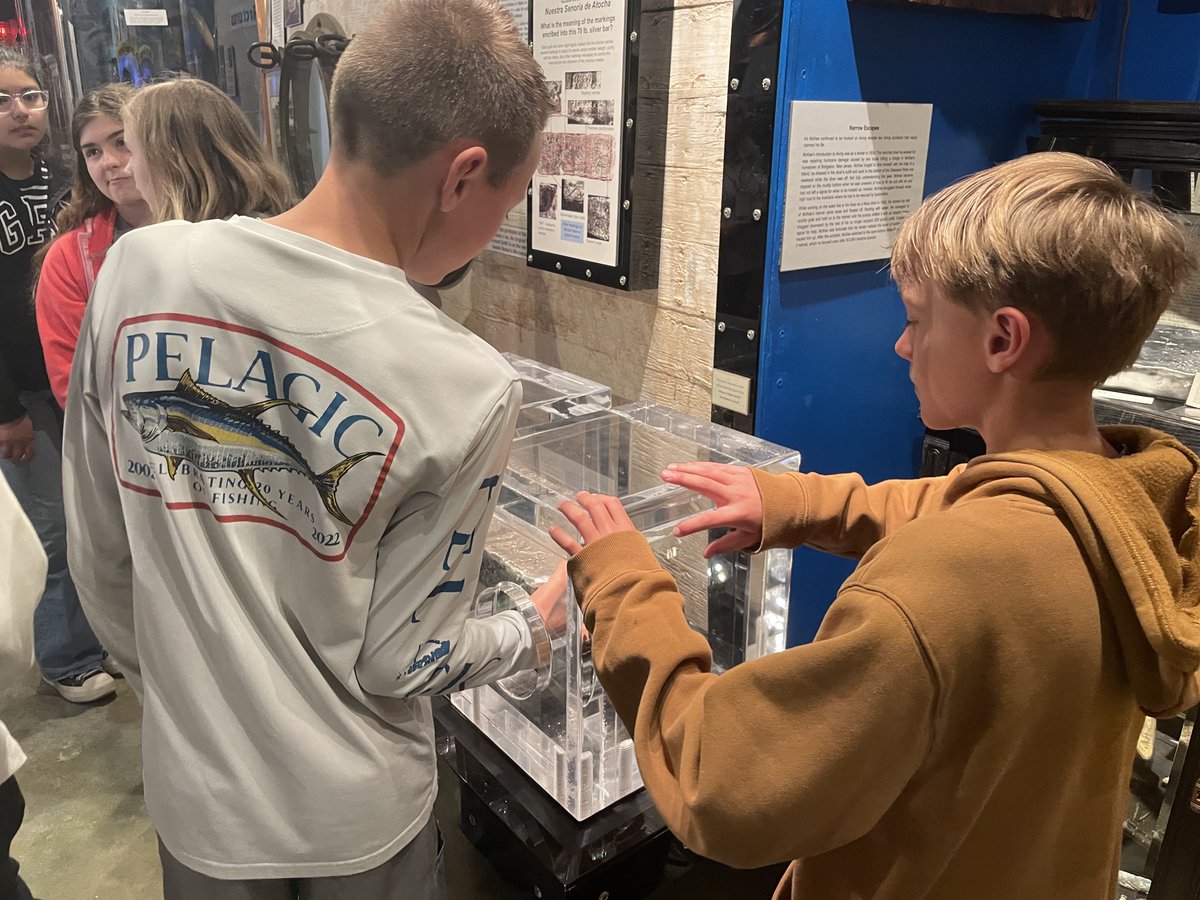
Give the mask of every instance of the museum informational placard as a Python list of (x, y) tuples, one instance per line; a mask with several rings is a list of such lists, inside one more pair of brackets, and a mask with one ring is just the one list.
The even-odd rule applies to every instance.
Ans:
[(635, 0), (531, 0), (530, 32), (534, 54), (544, 71), (556, 103), (543, 133), (541, 161), (533, 180), (528, 208), (529, 263), (535, 267), (617, 287), (629, 287), (631, 201), (629, 187), (635, 126), (638, 4)]
[(786, 187), (781, 271), (886, 259), (902, 222), (921, 203), (933, 108), (929, 104), (793, 101)]

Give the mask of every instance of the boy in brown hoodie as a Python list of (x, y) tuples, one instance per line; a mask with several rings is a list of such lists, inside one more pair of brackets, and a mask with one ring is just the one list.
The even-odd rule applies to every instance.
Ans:
[(1103, 164), (1067, 154), (1031, 155), (969, 177), (929, 198), (903, 226), (891, 260), (909, 318), (895, 350), (909, 362), (924, 422), (933, 428), (975, 427), (990, 453), (943, 477), (866, 485), (858, 475), (778, 474), (700, 463), (671, 467), (662, 477), (711, 497), (717, 507), (680, 525), (678, 534), (728, 527), (707, 551), (806, 545), (862, 560), (838, 594), (813, 642), (712, 675), (707, 642), (687, 626), (675, 586), (615, 499), (586, 493), (561, 507), (587, 547), (555, 528), (555, 539), (574, 556), (569, 569), (591, 633), (596, 671), (633, 737), (644, 782), (673, 831), (696, 852), (741, 867), (794, 859), (775, 897), (811, 900), (1007, 900), (1014, 897), (1096, 900), (1113, 896), (1129, 774), (1143, 713), (1159, 717), (1186, 708), (1200, 698), (1200, 460), (1167, 435), (1139, 428), (1097, 428), (1090, 397), (1095, 383), (1129, 365), (1191, 265), (1176, 227)]

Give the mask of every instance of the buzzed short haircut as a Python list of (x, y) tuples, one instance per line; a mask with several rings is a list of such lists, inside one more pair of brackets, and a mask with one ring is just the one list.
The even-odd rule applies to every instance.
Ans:
[(1068, 153), (1046, 152), (1025, 156), (969, 176), (931, 196), (903, 223), (891, 256), (892, 275), (901, 289), (929, 283), (958, 304), (987, 313), (1009, 305), (1040, 318), (1056, 346), (1041, 375), (1047, 378), (1076, 378), (1099, 382), (1131, 365), (1169, 302), (1195, 268), (1180, 230), (1152, 199), (1131, 187), (1103, 162)]
[(477, 141), (488, 153), (488, 182), (500, 186), (528, 156), (552, 109), (545, 78), (528, 45), (521, 40), (510, 14), (492, 0), (392, 0), (364, 30), (356, 34), (336, 68), (331, 95), (334, 151), (388, 175), (418, 162), (457, 139)]

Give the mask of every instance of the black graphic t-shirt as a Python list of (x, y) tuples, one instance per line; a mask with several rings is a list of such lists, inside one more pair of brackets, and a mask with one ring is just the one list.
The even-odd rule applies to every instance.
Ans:
[(32, 301), (31, 269), (34, 255), (53, 234), (53, 217), (57, 180), (45, 162), (36, 158), (32, 177), (15, 181), (0, 172), (0, 424), (16, 420), (25, 413), (18, 396), (21, 391), (47, 390), (49, 386)]

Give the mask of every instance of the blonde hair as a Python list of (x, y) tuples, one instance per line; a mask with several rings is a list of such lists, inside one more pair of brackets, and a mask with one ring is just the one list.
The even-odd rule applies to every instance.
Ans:
[(241, 215), (277, 215), (295, 202), (292, 186), (281, 168), (269, 158), (240, 109), (223, 91), (200, 79), (181, 77), (139, 89), (124, 109), (124, 124), (135, 136), (151, 178), (154, 196), (150, 203), (155, 222), (176, 219), (198, 221)]
[(510, 14), (490, 0), (393, 0), (363, 31), (356, 34), (335, 70), (331, 95), (334, 152), (365, 162), (384, 176), (417, 162), (457, 139), (475, 140), (488, 152), (488, 182), (498, 187), (530, 153), (551, 109), (550, 94), (539, 65), (519, 35)]
[(1130, 366), (1175, 292), (1195, 267), (1179, 229), (1151, 199), (1131, 187), (1104, 163), (1069, 153), (1047, 152), (1022, 157), (968, 177), (932, 195), (903, 223), (891, 256), (891, 273), (900, 288), (929, 283), (963, 306), (989, 312), (1009, 305), (1035, 315), (1049, 331), (1056, 349), (1040, 374), (1049, 378), (1079, 378), (1097, 382)]

